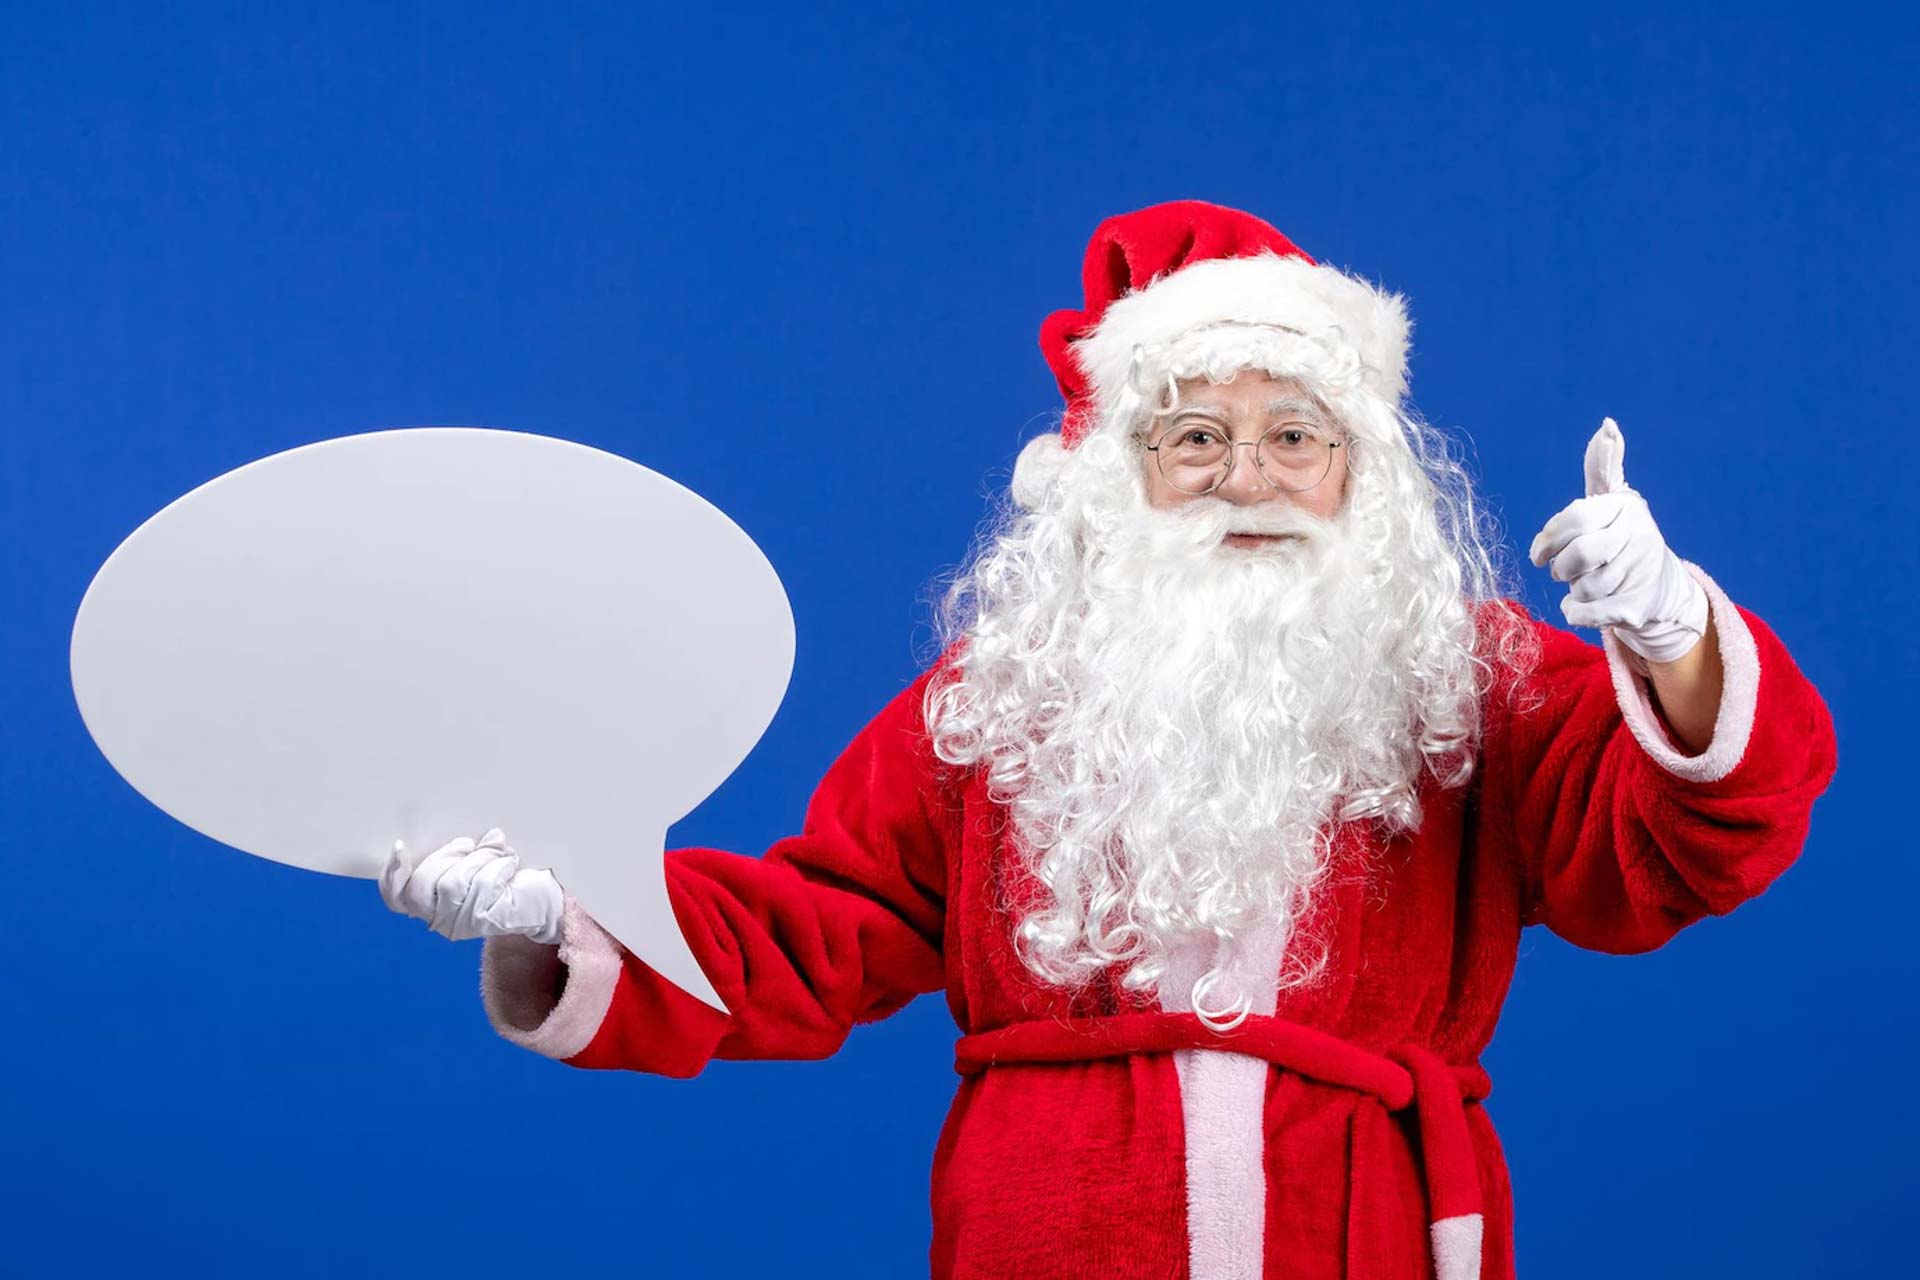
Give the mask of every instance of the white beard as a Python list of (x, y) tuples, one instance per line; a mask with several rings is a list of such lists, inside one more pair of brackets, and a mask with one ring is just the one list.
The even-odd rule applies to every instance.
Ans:
[[(1030, 868), (1051, 897), (1027, 910), (1016, 935), (1024, 963), (1042, 978), (1073, 987), (1124, 961), (1123, 988), (1158, 992), (1175, 944), (1206, 934), (1230, 944), (1257, 924), (1277, 925), (1286, 950), (1282, 987), (1311, 979), (1325, 959), (1319, 941), (1293, 935), (1326, 871), (1335, 823), (1375, 816), (1402, 830), (1419, 826), (1418, 784), (1426, 760), (1458, 732), (1423, 733), (1423, 700), (1442, 708), (1458, 702), (1427, 686), (1436, 645), (1422, 643), (1466, 616), (1454, 577), (1455, 611), (1428, 609), (1426, 628), (1398, 623), (1411, 590), (1424, 600), (1447, 599), (1446, 575), (1393, 554), (1399, 530), (1357, 526), (1349, 508), (1327, 522), (1282, 502), (1243, 508), (1208, 498), (1174, 510), (1037, 515), (975, 572), (987, 582), (959, 676), (928, 700), (936, 751), (951, 762), (984, 764), (994, 796), (1009, 806)], [(1236, 1020), (1260, 994), (1232, 989), (1224, 961), (1172, 999), (1211, 1021)], [(1292, 531), (1302, 536), (1253, 551), (1223, 546), (1227, 531)], [(1070, 555), (1057, 550), (1063, 535), (1078, 548)]]

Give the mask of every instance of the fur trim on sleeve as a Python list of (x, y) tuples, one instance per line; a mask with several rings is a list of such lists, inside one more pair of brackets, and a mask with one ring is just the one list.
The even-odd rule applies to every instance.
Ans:
[[(560, 1061), (574, 1057), (588, 1046), (607, 1014), (622, 968), (622, 948), (567, 894), (564, 907), (562, 940), (557, 947), (514, 935), (488, 938), (483, 944), (481, 973), (482, 1001), (495, 1031), (511, 1042)], [(563, 966), (567, 969), (565, 990), (556, 1001), (553, 993)]]
[(1749, 628), (1727, 596), (1699, 566), (1683, 560), (1688, 573), (1706, 590), (1724, 672), (1721, 700), (1710, 743), (1700, 755), (1689, 755), (1673, 740), (1651, 704), (1650, 683), (1643, 664), (1614, 635), (1611, 628), (1602, 628), (1602, 638), (1616, 694), (1630, 731), (1649, 756), (1675, 776), (1694, 782), (1716, 782), (1730, 774), (1743, 758), (1752, 732), (1758, 696), (1760, 668), (1756, 644)]

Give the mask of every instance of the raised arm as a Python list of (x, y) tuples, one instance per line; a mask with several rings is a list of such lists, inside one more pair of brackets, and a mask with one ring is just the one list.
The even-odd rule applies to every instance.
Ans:
[(956, 813), (950, 812), (923, 729), (921, 696), (938, 663), (897, 696), (856, 736), (823, 777), (811, 800), (801, 833), (778, 840), (761, 858), (695, 846), (666, 853), (669, 901), (687, 942), (731, 1014), (723, 1014), (673, 986), (607, 934), (569, 896), (557, 948), (518, 937), (488, 938), (482, 954), (482, 995), (492, 1025), (508, 1040), (578, 1067), (631, 1069), (678, 1077), (695, 1076), (711, 1059), (816, 1059), (838, 1050), (854, 1024), (880, 1019), (944, 983), (943, 948), (947, 863)]
[(1814, 800), (1827, 787), (1837, 762), (1831, 713), (1777, 636), (1754, 614), (1733, 604), (1707, 574), (1689, 562), (1686, 571), (1705, 588), (1724, 675), (1711, 741), (1698, 753), (1687, 752), (1663, 722), (1644, 674), (1610, 633), (1599, 647), (1533, 618), (1511, 601), (1501, 605), (1524, 616), (1540, 640), (1541, 661), (1529, 684), (1541, 703), (1524, 711), (1490, 697), (1482, 781), (1488, 836), (1506, 843), (1522, 871), (1524, 924), (1541, 923), (1576, 945), (1615, 954), (1651, 950), (1705, 915), (1722, 915), (1768, 888), (1804, 847)]

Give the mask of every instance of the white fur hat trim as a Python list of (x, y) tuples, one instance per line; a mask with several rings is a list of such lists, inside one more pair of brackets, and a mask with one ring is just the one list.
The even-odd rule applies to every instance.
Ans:
[(1332, 267), (1266, 251), (1254, 256), (1208, 259), (1182, 267), (1111, 303), (1095, 328), (1074, 344), (1074, 352), (1103, 417), (1112, 408), (1128, 383), (1135, 347), (1158, 348), (1197, 326), (1227, 321), (1277, 326), (1313, 336), (1342, 341), (1353, 348), (1364, 367), (1363, 384), (1393, 405), (1406, 396), (1410, 322), (1404, 298)]

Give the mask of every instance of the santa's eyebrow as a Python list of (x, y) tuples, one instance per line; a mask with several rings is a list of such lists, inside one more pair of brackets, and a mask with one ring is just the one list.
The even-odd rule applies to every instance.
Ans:
[(1270, 402), (1267, 407), (1268, 416), (1273, 416), (1288, 412), (1297, 412), (1317, 420), (1325, 418), (1324, 411), (1312, 401), (1297, 397), (1284, 397)]
[[(1295, 396), (1288, 396), (1271, 401), (1266, 407), (1266, 416), (1271, 417), (1290, 412), (1302, 414), (1316, 421), (1325, 422), (1326, 413), (1312, 401)], [(1231, 416), (1225, 407), (1204, 402), (1181, 404), (1173, 412), (1173, 417), (1189, 413), (1201, 414), (1224, 422)]]

